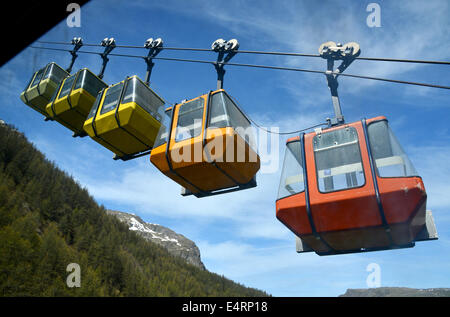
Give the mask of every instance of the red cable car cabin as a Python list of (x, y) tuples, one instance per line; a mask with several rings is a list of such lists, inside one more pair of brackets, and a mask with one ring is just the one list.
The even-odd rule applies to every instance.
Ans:
[(438, 235), (420, 240), (418, 234), (425, 228), (426, 219), (430, 218), (433, 226), (431, 212), (425, 210), (427, 197), (423, 183), (389, 127), (386, 117), (377, 117), (297, 136), (288, 140), (276, 207), (276, 217), (297, 236), (297, 252), (314, 251), (320, 255), (338, 254), (409, 247), (414, 246), (414, 241), (436, 239)]

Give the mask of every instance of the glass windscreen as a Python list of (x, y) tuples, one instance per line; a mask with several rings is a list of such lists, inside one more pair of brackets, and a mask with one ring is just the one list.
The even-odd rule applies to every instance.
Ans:
[(101, 89), (106, 87), (107, 85), (99, 78), (86, 69), (83, 69), (79, 75), (76, 84), (75, 82), (74, 90), (81, 88), (82, 88), (87, 91), (87, 92), (93, 96), (96, 96)]
[(58, 97), (58, 98), (62, 98), (69, 94), (69, 93), (71, 89), (76, 76), (77, 75), (73, 75), (71, 76), (70, 76), (65, 80), (61, 89), (61, 91)]
[(69, 76), (69, 73), (55, 64), (53, 68), (52, 67), (52, 71), (50, 74), (49, 78), (54, 81), (58, 83), (60, 83), (65, 77)]
[(117, 107), (122, 89), (124, 84), (123, 82), (120, 83), (113, 86), (108, 89), (104, 98), (103, 105), (100, 114), (103, 114), (115, 109)]
[(285, 197), (299, 193), (304, 191), (303, 164), (302, 160), (301, 149), (302, 144), (299, 139), (298, 141), (290, 142), (286, 145), (286, 148), (283, 166), (277, 199)]
[(147, 86), (142, 82), (135, 77), (132, 77), (128, 82), (124, 97), (121, 104), (124, 104), (130, 102), (136, 102), (140, 107), (153, 116), (156, 120), (161, 121), (162, 117), (158, 112), (159, 108), (164, 105), (164, 101), (160, 98)]
[(31, 88), (30, 84), (31, 86), (32, 82), (34, 82), (34, 77), (35, 79), (36, 72), (35, 72), (27, 83), (26, 88), (25, 86), (24, 93), (30, 86)]
[(33, 87), (39, 83), (42, 78), (45, 71), (45, 68), (38, 70), (36, 74), (36, 75), (33, 80), (33, 81), (30, 86), (30, 88)]
[(364, 185), (365, 181), (357, 132), (355, 128), (351, 127), (346, 127), (334, 131), (322, 133), (315, 136), (313, 140), (313, 144), (318, 184), (320, 192), (328, 192), (357, 187)]
[(96, 113), (100, 103), (101, 99), (103, 95), (103, 88), (97, 95), (96, 99), (88, 115), (87, 119), (94, 117), (95, 113)]
[(204, 99), (200, 97), (194, 100), (179, 106), (177, 126), (176, 129), (175, 141), (177, 142), (191, 138), (195, 137), (201, 134), (202, 128), (202, 124), (204, 105)]
[(49, 78), (50, 80), (55, 82), (58, 84), (66, 77), (69, 75), (66, 71), (56, 64), (55, 63), (51, 63), (46, 67), (44, 76), (43, 76), (42, 80), (47, 79)]
[(56, 69), (55, 64), (53, 63), (51, 63), (47, 65), (45, 71), (43, 78), (43, 80), (49, 78), (51, 75), (54, 68)]
[(52, 96), (49, 101), (51, 103), (53, 103), (57, 95), (58, 95), (59, 89), (61, 87), (60, 84), (59, 84), (52, 94)]
[(216, 128), (233, 127), (238, 134), (254, 149), (256, 148), (256, 144), (252, 127), (250, 122), (229, 97), (222, 91), (211, 96), (210, 105), (210, 112), (208, 124), (208, 128)]
[(167, 127), (169, 127), (170, 126), (172, 113), (173, 108), (170, 108), (172, 109), (166, 111), (164, 115), (162, 117), (160, 129), (159, 128), (158, 134), (155, 141), (154, 147), (157, 147), (167, 142), (169, 131)]
[(386, 120), (383, 120), (372, 123), (368, 125), (368, 133), (372, 156), (376, 166), (377, 172), (380, 177), (403, 177), (418, 176), (417, 172), (406, 154), (390, 128)]

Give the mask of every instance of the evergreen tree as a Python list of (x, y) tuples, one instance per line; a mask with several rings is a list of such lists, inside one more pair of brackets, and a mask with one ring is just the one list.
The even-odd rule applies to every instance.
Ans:
[[(102, 206), (98, 206), (89, 193), (64, 172), (58, 169), (30, 144), (23, 135), (11, 127), (0, 125), (0, 295), (5, 296), (267, 296), (266, 293), (237, 284), (221, 276), (205, 271), (186, 263), (180, 258), (172, 256), (162, 247), (146, 240), (128, 228), (113, 216), (107, 214)], [(77, 263), (80, 267), (81, 287), (68, 287), (66, 280), (69, 274), (66, 269), (69, 263)]]

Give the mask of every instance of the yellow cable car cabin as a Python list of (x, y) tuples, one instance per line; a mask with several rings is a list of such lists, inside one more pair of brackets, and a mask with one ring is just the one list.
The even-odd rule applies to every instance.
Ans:
[(46, 111), (49, 116), (78, 135), (84, 134), (83, 126), (100, 90), (109, 86), (87, 68), (83, 68), (75, 74), (64, 79), (57, 92), (53, 97), (51, 102), (47, 104)]
[(41, 69), (35, 72), (32, 77), (25, 90), (21, 93), (20, 98), (25, 104), (44, 115), (44, 116), (48, 116), (48, 115), (45, 109), (60, 84), (69, 74), (69, 73), (55, 63), (51, 62)]
[(256, 186), (255, 176), (260, 167), (260, 159), (255, 148), (252, 128), (249, 120), (223, 89), (219, 89), (191, 100), (184, 102), (166, 110), (170, 117), (170, 122), (162, 126), (155, 146), (152, 150), (150, 160), (159, 170), (184, 188), (183, 195), (194, 194), (197, 198)]
[(118, 158), (125, 159), (142, 152), (150, 150), (153, 146), (161, 124), (162, 115), (158, 112), (165, 103), (163, 99), (159, 96), (141, 80), (136, 76), (132, 76), (119, 83), (104, 89), (98, 94), (96, 101), (89, 114), (83, 128), (89, 136), (102, 145), (116, 154)]

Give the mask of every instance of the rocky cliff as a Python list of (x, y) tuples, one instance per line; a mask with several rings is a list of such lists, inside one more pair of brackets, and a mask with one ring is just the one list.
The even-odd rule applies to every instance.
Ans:
[(202, 269), (206, 269), (200, 258), (200, 251), (194, 242), (166, 227), (156, 224), (148, 223), (144, 222), (141, 218), (135, 215), (119, 211), (108, 210), (107, 213), (116, 216), (121, 221), (127, 224), (130, 230), (132, 230), (136, 232), (147, 240), (159, 244), (168, 250), (171, 254), (183, 258), (188, 263), (196, 266)]

